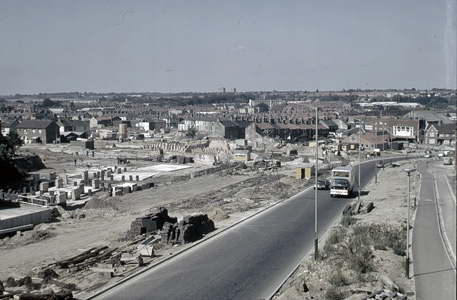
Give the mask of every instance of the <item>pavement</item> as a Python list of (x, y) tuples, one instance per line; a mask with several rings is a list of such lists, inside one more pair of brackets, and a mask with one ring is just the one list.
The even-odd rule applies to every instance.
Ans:
[[(440, 162), (426, 161), (421, 161), (417, 170), (421, 175), (421, 186), (419, 199), (417, 207), (412, 238), (412, 253), (416, 294), (416, 300), (441, 299), (456, 300), (456, 274), (455, 261), (452, 260), (453, 250), (452, 246), (448, 242), (453, 235), (452, 231), (453, 222), (455, 227), (455, 195), (453, 199), (454, 205), (452, 210), (452, 196), (448, 196), (451, 192), (447, 191), (443, 188), (447, 178), (444, 176), (434, 176), (436, 168), (435, 163), (440, 165)], [(442, 210), (444, 204), (450, 206)], [(442, 213), (446, 210), (446, 214)]]

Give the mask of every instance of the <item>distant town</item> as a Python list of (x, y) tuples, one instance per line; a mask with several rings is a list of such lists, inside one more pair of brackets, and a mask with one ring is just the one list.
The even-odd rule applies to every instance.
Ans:
[[(86, 92), (44, 93), (29, 95), (18, 94), (0, 97), (1, 133), (6, 136), (11, 130), (17, 132), (25, 143), (67, 143), (85, 140), (135, 140), (173, 134), (180, 136), (214, 138), (233, 140), (244, 139), (257, 135), (292, 143), (309, 141), (315, 134), (315, 108), (318, 108), (318, 136), (337, 138), (339, 142), (332, 147), (337, 151), (357, 147), (350, 138), (350, 130), (357, 127), (363, 127), (364, 148), (373, 149), (398, 147), (400, 142), (412, 142), (422, 144), (455, 146), (456, 91), (447, 89), (418, 90), (414, 89), (363, 90), (353, 89), (338, 91), (299, 91), (237, 92), (236, 88), (220, 88), (214, 93), (91, 93)], [(378, 139), (374, 140), (374, 136), (382, 136), (384, 140)]]

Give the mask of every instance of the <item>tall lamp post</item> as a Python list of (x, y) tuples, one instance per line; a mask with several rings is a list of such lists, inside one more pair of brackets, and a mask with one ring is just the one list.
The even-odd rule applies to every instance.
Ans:
[(317, 219), (318, 213), (318, 191), (317, 187), (318, 177), (318, 108), (316, 105), (315, 110), (315, 144), (316, 142), (315, 149), (316, 153), (315, 160), (316, 160), (315, 165), (315, 214), (315, 230), (314, 249), (315, 251), (314, 256), (316, 262), (318, 258), (318, 217)]
[(406, 265), (405, 263), (406, 276), (409, 280), (409, 266), (410, 262), (409, 251), (409, 237), (410, 209), (410, 174), (417, 170), (414, 168), (405, 168), (402, 170), (408, 174), (408, 192), (407, 219), (407, 230), (406, 249)]
[[(374, 167), (375, 169), (375, 183), (377, 183), (377, 160), (376, 156), (378, 152), (374, 151), (375, 159)], [(376, 132), (375, 130), (376, 139), (375, 146), (377, 150), (377, 121), (376, 123)]]
[(360, 180), (361, 172), (361, 137), (362, 123), (360, 118), (359, 120), (359, 158), (358, 175), (358, 203), (360, 204), (361, 185), (361, 178)]
[(316, 153), (315, 154), (315, 161), (316, 159), (315, 166), (315, 226), (314, 247), (314, 258), (316, 262), (318, 258), (318, 191), (317, 187), (318, 177), (318, 107), (316, 106), (305, 105), (305, 106), (310, 108), (315, 109), (315, 144), (316, 142), (315, 149)]

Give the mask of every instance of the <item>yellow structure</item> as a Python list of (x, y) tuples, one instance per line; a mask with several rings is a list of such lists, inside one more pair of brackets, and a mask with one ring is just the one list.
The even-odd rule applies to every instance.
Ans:
[(296, 179), (308, 179), (313, 175), (315, 174), (315, 168), (314, 164), (309, 163), (305, 163), (296, 167)]
[(250, 160), (250, 156), (251, 152), (248, 150), (236, 150), (234, 151), (234, 155), (233, 157), (235, 161), (248, 161)]

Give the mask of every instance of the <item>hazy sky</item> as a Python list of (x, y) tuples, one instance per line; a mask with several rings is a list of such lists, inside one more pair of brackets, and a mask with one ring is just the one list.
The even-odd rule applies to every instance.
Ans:
[(219, 87), (235, 88), (239, 91), (304, 90), (327, 90), (385, 88), (456, 88), (456, 0), (284, 0), (280, 1), (220, 0), (184, 0), (78, 1), (56, 0), (25, 1), (19, 0), (0, 0), (0, 95), (71, 91), (88, 92), (215, 92)]

